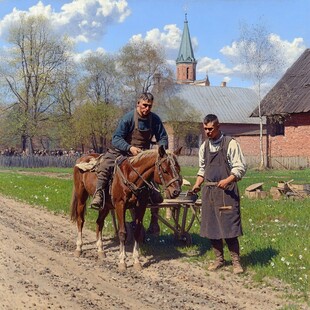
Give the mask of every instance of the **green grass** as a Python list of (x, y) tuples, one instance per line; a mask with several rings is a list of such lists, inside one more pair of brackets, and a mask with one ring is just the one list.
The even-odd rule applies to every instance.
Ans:
[[(247, 273), (252, 275), (258, 283), (268, 283), (278, 281), (283, 284), (288, 284), (295, 290), (290, 298), (309, 302), (308, 292), (310, 291), (309, 281), (310, 253), (309, 211), (310, 205), (310, 198), (296, 200), (283, 198), (277, 201), (268, 198), (261, 200), (252, 200), (243, 196), (246, 187), (255, 183), (264, 182), (263, 188), (266, 192), (273, 186), (277, 186), (278, 182), (294, 179), (294, 183), (310, 183), (310, 169), (291, 171), (260, 171), (250, 170), (244, 178), (239, 183), (239, 188), (242, 195), (241, 203), (242, 213), (242, 220), (244, 235), (240, 239), (242, 263), (246, 267)], [(55, 213), (62, 213), (69, 214), (69, 210), (72, 187), (72, 180), (64, 175), (70, 176), (72, 169), (60, 169), (56, 168), (34, 169), (0, 168), (0, 193), (7, 196), (35, 205), (42, 206)], [(166, 226), (161, 223), (161, 234), (158, 238), (148, 237), (142, 248), (143, 252), (151, 255), (163, 257), (174, 257), (179, 256), (191, 262), (206, 262), (214, 257), (208, 239), (199, 237), (199, 224), (196, 220), (190, 230), (194, 244), (188, 247), (182, 247), (179, 243), (175, 244), (172, 231)], [(183, 167), (182, 175), (193, 184), (195, 180), (196, 168)], [(97, 212), (93, 211), (87, 211), (86, 224), (89, 228), (94, 229)], [(110, 217), (106, 221), (104, 234), (113, 234), (113, 229)], [(53, 173), (54, 177), (20, 173), (23, 171), (36, 172), (48, 172)], [(144, 225), (147, 226), (150, 218), (150, 212), (146, 212)], [(228, 261), (231, 260), (225, 247), (225, 254)], [(160, 210), (163, 217), (165, 209)], [(184, 187), (184, 191), (190, 189)], [(290, 289), (287, 294), (291, 294)]]

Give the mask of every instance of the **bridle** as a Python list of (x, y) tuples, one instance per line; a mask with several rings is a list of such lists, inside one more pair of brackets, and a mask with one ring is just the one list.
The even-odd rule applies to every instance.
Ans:
[[(179, 174), (176, 169), (176, 163), (173, 157), (169, 154), (167, 154), (167, 157), (161, 158), (158, 157), (155, 163), (155, 169), (157, 169), (158, 174), (161, 181), (161, 185), (163, 186), (163, 190), (166, 190), (172, 183), (177, 182), (181, 183), (182, 180)], [(120, 175), (124, 184), (130, 189), (135, 196), (138, 196), (140, 191), (143, 190), (144, 186), (138, 187), (135, 183), (131, 182), (127, 179), (122, 171), (119, 166), (120, 165), (116, 165), (116, 170)], [(151, 191), (152, 190), (159, 191), (152, 183), (145, 180), (141, 174), (131, 165), (130, 160), (126, 159), (131, 168), (138, 176), (146, 186), (146, 188)], [(165, 173), (165, 169), (163, 169), (162, 164), (166, 161), (168, 161), (168, 164), (172, 170), (173, 178), (166, 183), (166, 182), (163, 176), (163, 173)]]
[[(164, 190), (166, 190), (172, 183), (177, 182), (181, 184), (182, 180), (179, 174), (176, 169), (176, 163), (172, 155), (171, 154), (167, 154), (167, 156), (160, 159), (159, 157), (155, 163), (155, 166), (157, 169), (158, 174), (161, 181), (161, 185), (162, 185)], [(165, 171), (162, 167), (162, 165), (166, 160), (172, 171), (173, 178), (168, 182), (166, 184), (165, 178), (164, 180), (163, 174)]]

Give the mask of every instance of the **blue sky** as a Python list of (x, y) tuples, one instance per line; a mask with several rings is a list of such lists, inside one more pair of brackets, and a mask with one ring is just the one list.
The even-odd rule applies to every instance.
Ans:
[(228, 59), (227, 54), (237, 53), (233, 44), (238, 38), (240, 34), (240, 23), (257, 24), (262, 21), (269, 32), (273, 34), (273, 39), (281, 44), (287, 69), (310, 44), (310, 0), (161, 0), (43, 0), (39, 1), (29, 0), (0, 0), (0, 48), (5, 46), (5, 36), (10, 23), (14, 22), (20, 12), (31, 14), (41, 13), (51, 19), (56, 31), (69, 34), (76, 43), (76, 52), (80, 58), (87, 53), (98, 49), (111, 53), (115, 53), (131, 40), (145, 39), (160, 44), (165, 48), (167, 59), (174, 67), (180, 43), (186, 12), (189, 24), (189, 28), (197, 61), (198, 79), (203, 79), (207, 71), (212, 86), (218, 86), (224, 80), (228, 82), (227, 86), (238, 87), (250, 87), (251, 83), (239, 77), (233, 65)]

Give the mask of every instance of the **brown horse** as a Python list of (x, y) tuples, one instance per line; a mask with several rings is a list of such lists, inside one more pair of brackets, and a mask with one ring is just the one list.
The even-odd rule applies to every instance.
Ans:
[[(120, 270), (126, 270), (126, 265), (125, 260), (126, 256), (125, 247), (126, 234), (125, 221), (125, 213), (127, 209), (133, 209), (135, 215), (134, 246), (133, 250), (134, 268), (141, 269), (141, 265), (139, 261), (139, 238), (144, 215), (148, 202), (150, 193), (154, 188), (150, 180), (162, 185), (166, 198), (176, 198), (181, 192), (182, 179), (180, 175), (180, 168), (176, 156), (179, 155), (180, 150), (173, 154), (165, 151), (164, 147), (159, 147), (158, 150), (148, 150), (140, 153), (136, 156), (127, 158), (120, 164), (116, 166), (112, 181), (110, 191), (106, 188), (105, 195), (105, 204), (102, 210), (100, 210), (97, 220), (96, 234), (98, 255), (105, 256), (103, 249), (102, 234), (105, 219), (108, 214), (110, 209), (114, 208), (116, 212), (118, 223), (118, 234), (120, 242), (120, 257), (119, 266)], [(76, 165), (74, 168), (74, 184), (71, 205), (71, 219), (77, 222), (78, 233), (76, 253), (80, 256), (82, 249), (82, 231), (85, 219), (86, 203), (89, 196), (94, 194), (96, 187), (97, 178), (95, 172), (83, 172)], [(91, 154), (78, 159), (77, 163), (88, 162), (93, 158), (97, 158), (100, 154)]]

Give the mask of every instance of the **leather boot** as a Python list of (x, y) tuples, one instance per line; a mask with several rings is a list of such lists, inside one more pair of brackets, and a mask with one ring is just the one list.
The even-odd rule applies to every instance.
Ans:
[(94, 195), (92, 202), (91, 201), (90, 208), (93, 209), (98, 210), (102, 209), (104, 204), (103, 203), (103, 192), (102, 188), (97, 188), (97, 189)]
[(229, 249), (232, 261), (233, 269), (233, 273), (235, 274), (239, 274), (244, 272), (244, 270), (241, 265), (240, 262), (240, 249), (239, 242), (237, 237), (234, 238), (226, 239), (226, 242)]
[(96, 190), (92, 201), (90, 205), (91, 210), (92, 209), (99, 210), (103, 208), (104, 206), (105, 194), (104, 192), (110, 178), (111, 170), (109, 166), (108, 166), (105, 161), (103, 164), (99, 166), (99, 168), (97, 172), (97, 179)]
[(222, 239), (213, 239), (211, 240), (210, 240), (216, 257), (215, 261), (209, 265), (208, 270), (210, 271), (214, 271), (224, 266), (224, 256), (223, 247), (223, 243)]
[(234, 274), (240, 274), (244, 272), (244, 270), (241, 265), (240, 262), (240, 258), (239, 254), (238, 254), (234, 252), (230, 252), (231, 258), (232, 259), (233, 271)]

